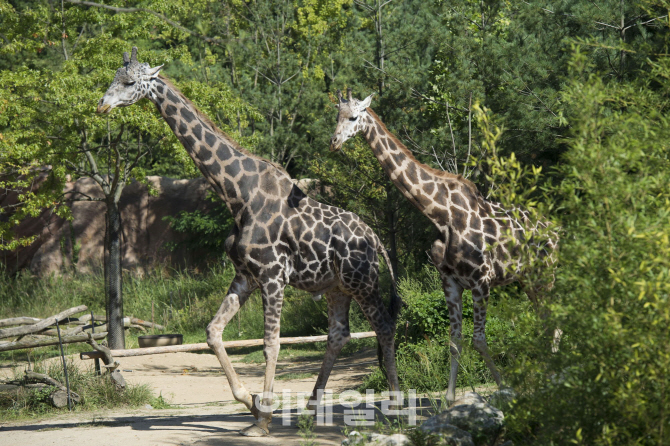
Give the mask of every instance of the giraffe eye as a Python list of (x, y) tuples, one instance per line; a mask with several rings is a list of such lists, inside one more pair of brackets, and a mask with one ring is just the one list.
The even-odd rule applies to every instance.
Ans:
[(129, 81), (131, 82), (126, 82), (125, 85), (130, 86), (134, 85), (137, 82), (133, 81)]
[(353, 121), (352, 122), (357, 120), (358, 118), (358, 116), (354, 117), (351, 117), (350, 116), (349, 121)]

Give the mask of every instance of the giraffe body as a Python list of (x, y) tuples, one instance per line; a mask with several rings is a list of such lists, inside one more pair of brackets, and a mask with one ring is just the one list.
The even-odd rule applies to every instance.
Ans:
[[(225, 242), (225, 249), (235, 267), (236, 275), (219, 310), (207, 328), (207, 341), (221, 363), (235, 398), (245, 404), (257, 419), (256, 423), (241, 431), (243, 435), (257, 436), (268, 435), (271, 418), (271, 395), (279, 347), (280, 319), (285, 285), (290, 285), (318, 296), (325, 293), (329, 314), (329, 331), (326, 354), (310, 402), (310, 409), (318, 404), (318, 391), (324, 389), (336, 357), (350, 337), (348, 316), (351, 299), (357, 301), (377, 335), (383, 352), (391, 390), (399, 390), (393, 343), (395, 328), (393, 317), (384, 306), (378, 288), (378, 252), (386, 258), (387, 254), (375, 233), (355, 214), (317, 202), (303, 193), (284, 170), (270, 162), (247, 152), (208, 119), (165, 78), (158, 75), (159, 69), (137, 62), (135, 49), (131, 58), (124, 52), (124, 66), (118, 70), (114, 80), (98, 105), (98, 113), (109, 113), (114, 107), (130, 105), (145, 97), (152, 101), (217, 194), (223, 199), (234, 217), (235, 225)], [(263, 395), (251, 395), (240, 381), (223, 346), (222, 331), (255, 289), (261, 288), (264, 312), (264, 351), (266, 366)]]
[[(531, 246), (534, 242), (527, 240), (530, 220), (526, 211), (515, 209), (505, 209), (500, 204), (487, 201), (479, 192), (474, 184), (461, 176), (438, 170), (417, 161), (411, 153), (386, 127), (379, 117), (369, 108), (371, 96), (362, 101), (353, 99), (349, 90), (348, 101), (338, 92), (339, 101), (338, 124), (331, 141), (331, 150), (339, 150), (345, 141), (361, 132), (388, 176), (405, 197), (435, 225), (440, 235), (430, 249), (430, 258), (440, 275), (450, 316), (450, 350), (452, 355), (449, 382), (446, 399), (454, 401), (462, 334), (462, 294), (464, 289), (471, 290), (474, 303), (474, 325), (473, 346), (482, 356), (498, 385), (502, 384), (501, 377), (490, 356), (485, 336), (486, 312), (490, 289), (522, 279), (523, 265), (518, 254), (508, 241), (513, 237), (518, 242), (517, 247), (525, 244), (541, 253), (549, 267), (553, 267), (555, 243), (552, 239), (542, 246)], [(537, 296), (553, 285), (553, 273), (551, 283), (524, 285), (526, 292), (537, 308)]]

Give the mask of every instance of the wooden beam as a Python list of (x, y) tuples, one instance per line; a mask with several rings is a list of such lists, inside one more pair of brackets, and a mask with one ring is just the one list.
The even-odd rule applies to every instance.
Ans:
[[(207, 343), (197, 343), (195, 344), (189, 344), (170, 346), (129, 349), (110, 350), (113, 357), (126, 357), (170, 353), (201, 351), (210, 349)], [(280, 338), (280, 345), (298, 344), (327, 341), (327, 335), (322, 335), (318, 336), (298, 337), (290, 337)], [(253, 339), (249, 340), (226, 341), (222, 343), (227, 348), (234, 347), (247, 347), (263, 345), (264, 339)], [(89, 359), (102, 358), (102, 354), (98, 352), (83, 352), (79, 354), (81, 359)], [(376, 336), (375, 332), (350, 333), (351, 339), (356, 339), (367, 338)]]
[[(58, 345), (58, 338), (48, 338), (50, 339), (29, 340), (12, 342), (0, 343), (0, 352), (19, 349), (31, 348), (54, 345)], [(89, 339), (87, 334), (81, 334), (79, 335), (62, 337), (63, 344), (70, 343), (85, 342)], [(96, 340), (104, 339), (107, 335), (107, 332), (93, 334), (92, 336)]]
[(4, 319), (0, 320), (0, 327), (4, 327), (18, 325), (27, 325), (34, 324), (42, 320), (38, 318), (28, 317), (16, 317), (12, 318)]
[(0, 329), (0, 339), (9, 337), (20, 336), (37, 332), (42, 330), (71, 315), (87, 310), (88, 306), (84, 305), (71, 308), (51, 317), (42, 320), (34, 324), (11, 328), (4, 329)]

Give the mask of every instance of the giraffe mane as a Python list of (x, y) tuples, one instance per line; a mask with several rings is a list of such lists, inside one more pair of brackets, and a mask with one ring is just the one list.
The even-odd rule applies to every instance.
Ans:
[(169, 80), (166, 76), (159, 74), (158, 78), (160, 79), (182, 99), (191, 109), (199, 119), (211, 127), (214, 132), (220, 135), (229, 142), (234, 149), (249, 157), (266, 163), (274, 167), (284, 174), (291, 178), (287, 171), (280, 165), (250, 152), (244, 148), (233, 138), (221, 129), (205, 114)]
[(375, 112), (370, 108), (365, 109), (370, 115), (377, 122), (396, 145), (409, 159), (430, 173), (441, 178), (454, 180), (462, 184), (472, 193), (476, 196), (482, 196), (476, 185), (471, 181), (458, 174), (453, 174), (449, 172), (437, 169), (418, 161), (410, 150), (391, 132), (387, 128), (383, 122)]

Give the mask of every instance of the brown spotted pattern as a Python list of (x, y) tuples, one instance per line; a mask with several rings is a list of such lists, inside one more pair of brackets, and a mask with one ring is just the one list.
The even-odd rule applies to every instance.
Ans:
[[(340, 150), (345, 141), (361, 132), (386, 173), (402, 194), (438, 228), (441, 237), (434, 242), (429, 256), (440, 273), (450, 316), (450, 347), (452, 358), (447, 399), (453, 402), (461, 347), (462, 329), (462, 294), (464, 289), (471, 290), (474, 303), (474, 325), (473, 346), (482, 356), (499, 386), (502, 380), (489, 354), (485, 332), (487, 306), (490, 288), (522, 279), (522, 267), (518, 255), (508, 250), (510, 237), (528, 245), (526, 227), (529, 222), (526, 211), (504, 209), (500, 204), (486, 201), (473, 183), (461, 176), (434, 169), (417, 161), (411, 153), (386, 127), (377, 115), (369, 108), (371, 96), (362, 101), (352, 98), (350, 89), (347, 101), (338, 91), (338, 118), (337, 127), (331, 141), (331, 151)], [(544, 254), (548, 264), (553, 267), (555, 242), (551, 241), (544, 246), (531, 246)], [(534, 302), (541, 289), (526, 286), (527, 293)]]
[[(117, 72), (117, 76), (100, 103), (99, 110), (106, 112), (120, 105), (131, 105), (123, 98), (134, 97), (136, 101), (144, 97), (152, 101), (202, 173), (229, 208), (235, 220), (235, 225), (225, 244), (226, 251), (235, 266), (236, 275), (220, 308), (207, 328), (207, 341), (219, 359), (236, 399), (244, 403), (258, 419), (256, 423), (243, 430), (242, 434), (254, 436), (268, 435), (271, 418), (271, 396), (279, 347), (280, 319), (285, 285), (290, 285), (317, 295), (326, 294), (329, 312), (329, 330), (326, 355), (309, 405), (315, 406), (319, 389), (324, 389), (336, 357), (350, 337), (348, 316), (351, 298), (357, 302), (376, 333), (383, 352), (391, 390), (399, 390), (393, 343), (395, 328), (393, 317), (383, 304), (378, 285), (378, 253), (382, 255), (388, 264), (387, 254), (379, 239), (369, 227), (355, 214), (314, 201), (299, 189), (284, 170), (268, 161), (247, 152), (208, 119), (164, 77), (142, 75), (151, 68), (137, 63), (134, 50), (133, 59)], [(222, 331), (256, 288), (261, 290), (264, 312), (264, 352), (266, 363), (263, 396), (251, 395), (240, 381), (223, 346)]]

